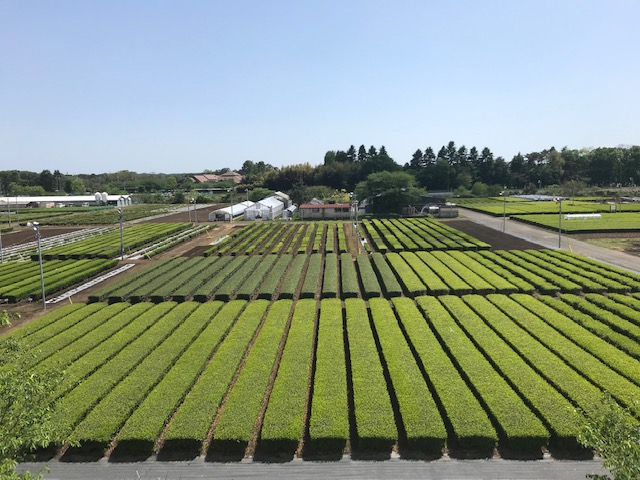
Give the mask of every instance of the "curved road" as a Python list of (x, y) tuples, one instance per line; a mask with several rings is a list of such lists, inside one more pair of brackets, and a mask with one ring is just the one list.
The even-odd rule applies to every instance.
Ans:
[[(629, 270), (640, 273), (640, 257), (630, 255), (625, 253), (596, 246), (588, 243), (573, 239), (568, 235), (564, 235), (559, 239), (558, 233), (507, 219), (505, 233), (515, 236), (551, 249), (559, 249), (559, 240), (561, 244), (560, 249), (567, 250)], [(461, 218), (501, 231), (503, 227), (503, 218), (489, 215), (465, 209), (459, 208)]]

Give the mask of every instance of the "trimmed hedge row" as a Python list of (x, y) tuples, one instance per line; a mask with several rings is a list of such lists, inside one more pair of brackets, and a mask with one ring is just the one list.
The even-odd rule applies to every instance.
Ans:
[(479, 315), (488, 316), (494, 314), (495, 307), (482, 297), (474, 295), (462, 297), (444, 296), (438, 299), (450, 312), (459, 326), (464, 330), (469, 338), (480, 348), (495, 367), (522, 397), (551, 430), (555, 445), (564, 450), (576, 450), (581, 449), (576, 438), (578, 431), (577, 417), (572, 404), (535, 371), (491, 329), (483, 321)]
[[(496, 292), (496, 288), (491, 283), (451, 255), (453, 253), (461, 253), (453, 251), (449, 252), (435, 251), (429, 254), (425, 253), (421, 254), (421, 259), (436, 272), (450, 285), (457, 294), (461, 294), (466, 283), (472, 289), (474, 293), (483, 294)], [(453, 286), (452, 282), (456, 282), (455, 285), (458, 285), (456, 278), (460, 279), (459, 288)]]
[(338, 258), (336, 253), (326, 254), (324, 261), (324, 270), (322, 290), (322, 298), (336, 298), (339, 292), (338, 287)]
[(470, 252), (450, 251), (446, 253), (449, 258), (455, 260), (458, 264), (463, 265), (467, 269), (486, 281), (494, 288), (496, 293), (502, 293), (506, 294), (510, 293), (514, 293), (518, 291), (518, 287), (497, 273), (471, 257)]
[(288, 268), (294, 257), (288, 254), (285, 254), (276, 259), (275, 255), (274, 257), (275, 263), (266, 276), (257, 291), (257, 298), (264, 299), (272, 299), (275, 297), (277, 289), (285, 275), (288, 269)]
[(235, 272), (243, 267), (243, 265), (251, 258), (246, 256), (236, 256), (212, 277), (210, 277), (203, 283), (191, 294), (194, 301), (204, 302), (210, 299), (214, 295), (218, 288), (226, 282)]
[(438, 454), (446, 444), (446, 430), (436, 404), (431, 394), (423, 376), (395, 318), (389, 302), (384, 299), (376, 298), (370, 300), (371, 316), (375, 330), (375, 335), (380, 343), (381, 353), (389, 373), (391, 384), (401, 417), (403, 437), (399, 438), (399, 446), (401, 450), (420, 451)]
[[(240, 299), (248, 299), (254, 292), (265, 273), (265, 269), (270, 268), (276, 256), (255, 256), (249, 258), (229, 277), (217, 288), (213, 298), (216, 300), (229, 301), (236, 293)], [(255, 284), (252, 280), (258, 280)]]
[(215, 427), (211, 448), (215, 451), (239, 455), (243, 455), (245, 450), (253, 436), (254, 427), (258, 418), (272, 372), (293, 304), (292, 300), (279, 300), (272, 304), (262, 327), (249, 353), (232, 390), (226, 400), (224, 407)]
[(114, 358), (118, 356), (120, 352), (131, 344), (155, 324), (161, 318), (174, 308), (175, 304), (167, 302), (159, 305), (144, 304), (132, 305), (120, 313), (126, 325), (110, 337), (87, 352), (79, 359), (66, 367), (64, 376), (53, 392), (53, 398), (59, 398), (66, 394), (82, 382), (90, 375), (98, 370)]
[(250, 342), (262, 321), (269, 304), (267, 300), (254, 300), (248, 304), (187, 396), (173, 418), (166, 432), (165, 443), (165, 448), (173, 448), (199, 451), (208, 434), (212, 423)]
[(353, 256), (349, 253), (342, 253), (340, 256), (340, 266), (341, 268), (340, 273), (342, 298), (354, 298), (359, 296), (360, 291), (358, 281), (358, 276), (356, 271)]
[(296, 255), (294, 258), (286, 274), (286, 276), (281, 286), (278, 298), (286, 299), (287, 298), (292, 299), (297, 293), (298, 286), (301, 280), (304, 267), (307, 261), (307, 257), (303, 255)]
[(376, 451), (389, 453), (398, 436), (390, 399), (376, 345), (369, 321), (368, 311), (363, 300), (352, 298), (345, 300), (346, 320), (353, 390), (354, 413), (357, 433), (357, 440), (352, 443), (355, 449)]
[[(45, 295), (49, 295), (56, 292), (63, 290), (113, 267), (117, 264), (117, 260), (82, 260), (73, 262), (67, 264), (49, 265), (48, 262), (43, 262), (43, 272), (45, 287)], [(0, 297), (6, 298), (9, 303), (16, 303), (29, 297), (34, 300), (42, 299), (41, 277), (40, 279), (39, 267), (36, 263), (36, 270), (26, 278), (4, 288), (0, 292)]]
[(322, 255), (310, 255), (306, 272), (300, 293), (300, 298), (315, 298), (319, 284), (322, 278)]
[(561, 289), (556, 285), (548, 281), (536, 273), (531, 271), (527, 268), (521, 266), (516, 263), (512, 262), (510, 258), (506, 258), (503, 251), (480, 251), (479, 255), (492, 264), (496, 264), (504, 269), (505, 274), (503, 276), (508, 279), (522, 278), (525, 282), (533, 287), (531, 291), (536, 290), (544, 294), (552, 294), (559, 293)]
[[(433, 386), (437, 401), (451, 426), (452, 432), (447, 444), (449, 449), (464, 448), (476, 449), (490, 455), (497, 443), (498, 438), (490, 420), (477, 398), (467, 385), (446, 353), (414, 302), (406, 298), (397, 298), (392, 300), (400, 322), (406, 332), (409, 341), (416, 353), (419, 363)], [(432, 403), (430, 394), (427, 398), (430, 413), (429, 418), (433, 418), (437, 409)], [(426, 311), (432, 312), (428, 305), (421, 305), (421, 299), (428, 297), (419, 297), (417, 300), (422, 309), (426, 306)], [(436, 422), (438, 435), (446, 436), (438, 422)], [(436, 421), (430, 420), (430, 424)]]
[(132, 412), (146, 396), (151, 389), (161, 380), (189, 345), (206, 326), (210, 318), (207, 307), (198, 312), (197, 308), (203, 306), (193, 302), (184, 302), (175, 307), (168, 316), (178, 325), (166, 339), (158, 345), (131, 371), (98, 402), (78, 425), (70, 436), (70, 442), (79, 442), (83, 448), (106, 448), (117, 431), (125, 422)]
[(347, 389), (345, 355), (345, 350), (343, 338), (343, 319), (341, 301), (337, 299), (323, 299), (321, 303), (317, 339), (316, 360), (311, 411), (309, 423), (309, 440), (306, 445), (310, 452), (325, 452), (335, 454), (341, 454), (349, 438), (349, 424), (347, 408)]
[[(552, 386), (571, 400), (576, 405), (587, 412), (593, 412), (602, 396), (600, 390), (566, 363), (542, 343), (515, 322), (501, 309), (492, 303), (493, 309), (490, 315), (485, 315), (485, 310), (476, 310), (484, 322), (488, 325), (516, 351), (538, 374), (547, 379)], [(506, 297), (495, 294), (495, 298)]]
[(210, 302), (199, 307), (195, 314), (201, 315), (201, 320), (205, 326), (204, 329), (161, 380), (131, 414), (118, 434), (118, 448), (128, 453), (151, 453), (157, 439), (168, 422), (172, 414), (187, 394), (205, 367), (207, 362), (215, 351), (246, 303), (241, 301), (233, 301), (222, 306), (222, 302)]
[[(467, 277), (462, 278), (458, 273), (453, 271), (434, 254), (439, 252), (417, 252), (416, 254), (420, 261), (422, 262), (438, 276), (450, 289), (458, 294), (470, 293), (475, 290), (492, 289), (490, 285), (483, 281), (476, 286), (472, 287)], [(466, 268), (461, 266), (463, 273)], [(475, 280), (472, 276), (470, 280)]]
[[(176, 318), (169, 312), (165, 312), (163, 316), (151, 327), (106, 363), (92, 373), (60, 400), (52, 418), (55, 430), (65, 437), (71, 434), (72, 430), (83, 418), (92, 407), (106, 395), (161, 343), (169, 336), (176, 327)], [(170, 304), (171, 312), (177, 304)]]
[(427, 289), (423, 282), (420, 279), (399, 253), (387, 253), (386, 259), (391, 267), (394, 271), (396, 276), (400, 279), (403, 284), (405, 293), (409, 296), (415, 296), (422, 295), (427, 293)]
[(638, 368), (638, 361), (620, 350), (610, 343), (597, 336), (549, 306), (532, 297), (525, 295), (513, 295), (512, 298), (565, 336), (612, 368), (638, 385), (640, 385), (640, 368)]
[(460, 370), (480, 397), (488, 410), (499, 426), (508, 446), (516, 452), (538, 452), (549, 442), (549, 433), (543, 424), (505, 380), (476, 348), (437, 299), (433, 297), (421, 297), (417, 301), (425, 313), (430, 324), (442, 342), (443, 346), (452, 357)]
[(429, 294), (436, 295), (440, 295), (450, 293), (450, 289), (446, 283), (428, 266), (413, 252), (401, 252), (400, 254), (405, 261), (409, 264), (426, 287)]
[(537, 316), (527, 310), (510, 297), (490, 295), (487, 298), (520, 325), (551, 349), (566, 362), (592, 382), (608, 392), (619, 401), (628, 406), (636, 414), (640, 413), (640, 405), (632, 403), (634, 398), (640, 398), (640, 388), (568, 339), (561, 335)]
[(611, 328), (608, 324), (602, 322), (585, 313), (578, 310), (558, 298), (549, 296), (539, 296), (538, 299), (543, 303), (561, 313), (572, 321), (578, 324), (608, 342), (635, 358), (640, 360), (640, 343), (620, 332)]
[(566, 294), (561, 297), (564, 302), (570, 305), (574, 308), (608, 325), (613, 329), (627, 336), (636, 342), (640, 341), (640, 327), (626, 319), (620, 317), (614, 313), (604, 309), (590, 302), (586, 299), (575, 295)]
[[(30, 341), (28, 343), (34, 354), (29, 360), (36, 362), (41, 362), (60, 351), (72, 344), (75, 355), (79, 353), (77, 344), (84, 341), (86, 336), (92, 336), (105, 325), (110, 329), (111, 317), (116, 315), (127, 307), (127, 304), (119, 304), (107, 306), (103, 304), (99, 304), (97, 309), (90, 313), (90, 309), (77, 311), (72, 314), (65, 317), (65, 320), (73, 316), (79, 317), (82, 316), (81, 320), (75, 323), (71, 326), (41, 342), (34, 348)], [(59, 364), (56, 368), (60, 368)]]
[(356, 261), (358, 268), (358, 274), (363, 286), (363, 297), (368, 298), (381, 297), (382, 291), (374, 270), (373, 269), (369, 255), (360, 254), (356, 256)]
[(297, 301), (284, 350), (265, 414), (258, 448), (267, 452), (278, 452), (293, 455), (303, 435), (306, 412), (306, 397), (310, 381), (316, 316), (316, 301), (311, 299)]
[(522, 293), (533, 293), (536, 289), (533, 285), (523, 278), (519, 277), (502, 265), (497, 264), (495, 261), (488, 257), (486, 257), (477, 252), (465, 252), (466, 255), (472, 260), (480, 264), (512, 284)]
[(391, 269), (384, 256), (380, 252), (376, 252), (370, 255), (373, 262), (373, 265), (378, 273), (378, 277), (384, 290), (385, 295), (388, 297), (402, 296), (402, 288), (395, 275)]
[(579, 292), (581, 289), (580, 285), (566, 278), (561, 277), (556, 273), (550, 273), (547, 266), (534, 265), (531, 261), (522, 258), (513, 251), (507, 251), (503, 250), (494, 252), (498, 255), (521, 268), (543, 279), (544, 279), (543, 286), (539, 289), (543, 293), (551, 293), (544, 285), (544, 281), (557, 287), (561, 292)]

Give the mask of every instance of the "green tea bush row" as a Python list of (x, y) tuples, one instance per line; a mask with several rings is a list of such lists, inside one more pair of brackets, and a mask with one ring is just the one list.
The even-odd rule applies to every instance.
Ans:
[(242, 455), (252, 438), (255, 424), (261, 411), (262, 404), (271, 376), (274, 365), (292, 306), (292, 300), (278, 300), (272, 304), (268, 314), (254, 344), (249, 352), (243, 367), (229, 395), (215, 428), (211, 448), (215, 451)]
[(321, 301), (316, 354), (316, 367), (313, 385), (313, 393), (310, 419), (309, 424), (309, 451), (320, 452), (341, 453), (345, 447), (349, 436), (349, 424), (347, 408), (347, 388), (345, 354), (343, 335), (343, 321), (341, 301), (337, 299), (325, 299)]
[(393, 297), (402, 295), (402, 288), (391, 268), (382, 254), (378, 252), (375, 252), (371, 255), (371, 259), (375, 268), (378, 273), (382, 286), (387, 297)]
[(356, 271), (353, 256), (349, 253), (344, 253), (340, 255), (340, 273), (342, 297), (345, 298), (353, 298), (358, 297), (359, 293), (358, 275)]
[(288, 333), (284, 350), (265, 414), (262, 427), (260, 442), (258, 448), (266, 452), (275, 452), (284, 453), (292, 456), (301, 440), (305, 423), (306, 405), (306, 398), (310, 379), (312, 360), (316, 313), (316, 301), (312, 299), (297, 300), (290, 328)]
[(584, 298), (574, 295), (567, 295), (561, 297), (563, 301), (575, 308), (608, 325), (615, 330), (629, 337), (637, 342), (640, 341), (640, 327), (629, 321), (620, 317), (617, 315), (590, 302)]
[(430, 325), (438, 335), (444, 346), (475, 390), (499, 426), (509, 447), (515, 451), (539, 451), (549, 442), (549, 433), (543, 424), (499, 373), (495, 370), (482, 353), (478, 351), (468, 337), (463, 333), (450, 315), (435, 297), (422, 297), (417, 300), (426, 315)]
[[(392, 300), (400, 321), (418, 357), (420, 364), (424, 370), (451, 425), (453, 437), (448, 444), (449, 449), (462, 448), (477, 449), (484, 452), (492, 452), (497, 443), (497, 435), (486, 413), (478, 400), (443, 349), (438, 340), (413, 301), (406, 298), (397, 298)], [(419, 297), (417, 300), (420, 307), (430, 314), (433, 310), (428, 300), (435, 297)], [(436, 409), (428, 396), (430, 409)], [(437, 423), (439, 433), (442, 427)], [(438, 309), (443, 308), (437, 302)], [(440, 435), (445, 436), (444, 431)]]
[(114, 358), (124, 349), (158, 321), (162, 317), (176, 305), (170, 301), (157, 305), (147, 303), (132, 305), (118, 315), (124, 317), (124, 321), (129, 321), (126, 325), (104, 341), (87, 351), (76, 361), (66, 367), (64, 376), (55, 388), (52, 396), (57, 399), (71, 391), (93, 373), (97, 371)]
[(626, 335), (614, 329), (609, 325), (600, 321), (562, 301), (558, 298), (549, 296), (539, 296), (538, 299), (546, 305), (561, 313), (572, 321), (576, 323), (635, 358), (640, 360), (640, 343)]
[(324, 270), (322, 290), (322, 298), (335, 298), (338, 294), (338, 261), (337, 254), (331, 253), (325, 256)]
[(384, 452), (390, 452), (398, 436), (389, 394), (387, 388), (379, 355), (369, 321), (368, 311), (363, 300), (352, 298), (345, 300), (346, 319), (353, 390), (353, 399), (357, 436), (354, 448)]
[(386, 299), (376, 298), (369, 300), (371, 315), (377, 336), (380, 342), (381, 352), (389, 372), (394, 395), (397, 401), (403, 427), (406, 438), (399, 438), (399, 446), (401, 450), (420, 451), (435, 454), (441, 452), (446, 443), (447, 437), (446, 430), (436, 404), (408, 344), (404, 337), (390, 305)]
[(256, 300), (249, 303), (238, 319), (189, 393), (173, 418), (166, 432), (165, 441), (165, 448), (174, 448), (192, 450), (200, 450), (207, 436), (213, 421), (242, 359), (261, 322), (269, 304), (267, 300)]
[[(105, 364), (93, 371), (70, 391), (61, 398), (52, 419), (55, 429), (64, 436), (68, 436), (74, 427), (79, 423), (92, 407), (106, 395), (159, 345), (168, 337), (177, 326), (175, 317), (166, 311), (162, 317), (142, 334), (132, 341)], [(172, 311), (176, 304), (170, 304), (166, 301), (163, 305), (168, 304)], [(77, 364), (88, 360), (83, 357)]]
[(638, 369), (638, 361), (621, 351), (609, 342), (597, 336), (549, 306), (530, 296), (524, 295), (514, 295), (512, 298), (565, 336), (612, 368), (638, 385), (640, 385), (640, 369)]
[(552, 431), (554, 443), (564, 450), (577, 450), (579, 445), (576, 439), (578, 431), (577, 417), (572, 404), (535, 371), (490, 328), (482, 320), (478, 315), (486, 316), (494, 314), (495, 308), (481, 296), (471, 295), (463, 297), (444, 296), (437, 298), (449, 311), (457, 323), (492, 362), (495, 367), (524, 399), (527, 403)]
[(358, 268), (358, 274), (363, 286), (363, 292), (362, 294), (364, 298), (369, 298), (380, 297), (382, 293), (380, 285), (373, 269), (369, 255), (360, 254), (356, 256), (356, 261)]
[(305, 255), (296, 255), (294, 258), (283, 282), (281, 286), (278, 298), (292, 298), (296, 295), (298, 286), (301, 280), (303, 271), (307, 258)]
[(621, 402), (631, 407), (636, 413), (640, 413), (640, 405), (633, 405), (632, 399), (640, 397), (640, 388), (565, 337), (557, 334), (555, 330), (535, 315), (527, 310), (511, 298), (504, 296), (489, 295), (487, 298), (521, 326), (552, 350), (567, 363), (600, 388), (609, 392)]
[[(172, 414), (185, 397), (228, 332), (240, 312), (247, 303), (243, 301), (232, 301), (222, 306), (222, 302), (209, 302), (200, 306), (197, 312), (203, 314), (202, 322), (207, 326), (160, 381), (132, 413), (118, 433), (118, 448), (127, 453), (151, 453), (157, 439), (167, 424)], [(212, 318), (207, 323), (207, 317)]]
[(427, 293), (427, 288), (405, 260), (401, 257), (399, 253), (392, 253), (387, 253), (386, 258), (396, 275), (401, 281), (404, 286), (405, 293), (410, 296), (415, 296), (422, 295)]
[[(78, 442), (85, 448), (106, 448), (117, 431), (148, 393), (165, 375), (185, 350), (204, 328), (210, 319), (209, 310), (194, 302), (180, 303), (168, 316), (178, 325), (174, 330), (163, 342), (158, 345), (119, 383), (110, 390), (76, 427), (70, 438), (71, 442)], [(197, 307), (203, 308), (198, 312)]]

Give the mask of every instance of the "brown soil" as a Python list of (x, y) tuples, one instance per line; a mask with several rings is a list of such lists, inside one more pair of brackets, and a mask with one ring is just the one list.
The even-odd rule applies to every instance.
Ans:
[[(2, 243), (3, 247), (8, 247), (31, 242), (36, 240), (35, 232), (32, 228), (26, 227), (20, 227), (20, 230), (2, 234)], [(40, 226), (41, 238), (46, 238), (92, 227), (72, 227), (44, 226)]]
[[(147, 220), (142, 223), (165, 223), (188, 222), (194, 222), (194, 212), (192, 208), (190, 211), (186, 211)], [(222, 204), (216, 204), (196, 209), (195, 219), (199, 223), (208, 223), (208, 217), (210, 212), (226, 206)]]
[(518, 250), (533, 249), (537, 250), (545, 248), (539, 245), (494, 229), (473, 222), (468, 220), (453, 219), (451, 220), (444, 220), (443, 222), (488, 244), (495, 250), (505, 250), (503, 249)]

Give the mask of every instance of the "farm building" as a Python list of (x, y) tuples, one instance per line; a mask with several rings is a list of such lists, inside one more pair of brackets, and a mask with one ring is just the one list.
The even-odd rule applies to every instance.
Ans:
[(126, 206), (132, 203), (130, 195), (110, 195), (105, 192), (97, 192), (92, 195), (83, 195), (31, 196), (0, 197), (0, 209), (4, 211), (19, 208), (43, 208), (73, 206), (87, 206), (110, 205)]
[(300, 205), (299, 210), (299, 215), (301, 219), (341, 219), (350, 218), (352, 210), (351, 204), (347, 203), (323, 204), (309, 203), (307, 204)]
[(275, 196), (270, 196), (255, 203), (244, 211), (244, 220), (257, 220), (255, 219), (272, 220), (281, 216), (284, 209), (285, 205), (281, 199)]
[(209, 214), (209, 221), (229, 221), (233, 218), (237, 218), (244, 215), (246, 209), (253, 206), (255, 202), (247, 201), (242, 202), (228, 207), (223, 208), (213, 211)]

